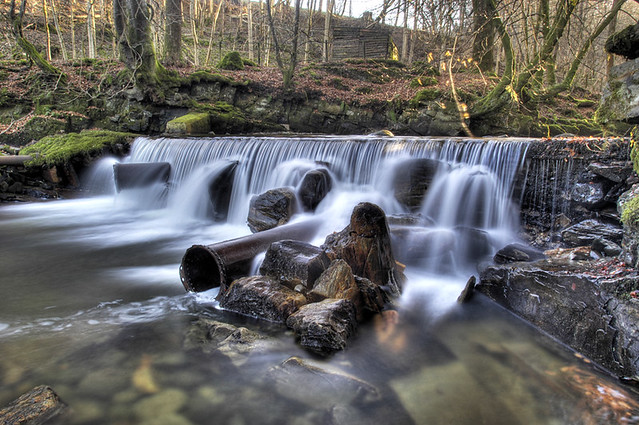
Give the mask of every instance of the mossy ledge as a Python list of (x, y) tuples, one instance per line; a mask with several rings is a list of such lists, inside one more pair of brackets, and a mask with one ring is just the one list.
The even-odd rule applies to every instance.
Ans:
[(30, 155), (34, 159), (25, 165), (32, 167), (36, 167), (44, 165), (51, 167), (69, 162), (76, 157), (91, 156), (97, 155), (106, 151), (119, 151), (118, 145), (129, 145), (137, 135), (131, 133), (117, 132), (105, 130), (86, 130), (79, 133), (72, 133), (47, 136), (35, 143), (20, 150), (20, 155)]

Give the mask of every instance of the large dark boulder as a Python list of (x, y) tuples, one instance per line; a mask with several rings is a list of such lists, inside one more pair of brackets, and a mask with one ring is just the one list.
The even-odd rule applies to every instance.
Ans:
[(504, 264), (516, 262), (527, 262), (539, 260), (545, 258), (544, 254), (536, 249), (520, 243), (512, 243), (501, 249), (494, 255), (494, 261), (499, 264)]
[(625, 270), (622, 264), (613, 260), (583, 261), (577, 262), (555, 258), (551, 261), (544, 260), (534, 263), (513, 263), (505, 265), (491, 265), (480, 271), (480, 282), (475, 288), (511, 311), (613, 372), (621, 376), (635, 376), (639, 370), (639, 301), (631, 299), (629, 294), (639, 286), (636, 273)]
[(232, 161), (214, 178), (209, 182), (208, 189), (210, 204), (212, 208), (211, 214), (213, 219), (218, 222), (227, 220), (235, 173), (238, 165), (238, 161)]
[(395, 167), (395, 174), (393, 184), (395, 198), (401, 203), (413, 211), (418, 210), (423, 202), (425, 195), (440, 167), (446, 165), (440, 161), (427, 158), (422, 158), (418, 159), (408, 159), (402, 162)]
[(218, 300), (222, 308), (242, 314), (276, 322), (285, 322), (290, 315), (296, 311), (307, 302), (305, 296), (288, 288), (275, 279), (267, 276), (254, 276), (237, 279), (223, 292), (219, 294)]
[(630, 60), (639, 58), (639, 23), (632, 25), (630, 25), (621, 31), (612, 35), (606, 40), (605, 47), (606, 51), (610, 53), (622, 56)]
[(392, 252), (390, 234), (383, 210), (376, 205), (369, 203), (360, 203), (354, 208), (349, 225), (340, 232), (328, 236), (321, 247), (327, 254), (331, 260), (342, 259), (350, 266), (354, 274), (368, 279), (377, 285), (385, 287), (392, 294), (397, 296), (400, 292), (400, 285), (395, 261)]
[(286, 223), (290, 220), (295, 211), (296, 200), (295, 194), (291, 189), (285, 188), (271, 189), (262, 194), (254, 196), (250, 202), (248, 218), (248, 225), (252, 232), (258, 232), (270, 229)]
[(618, 244), (622, 242), (623, 232), (622, 228), (612, 225), (600, 222), (593, 219), (588, 219), (567, 228), (561, 234), (563, 242), (568, 246), (574, 247), (581, 246), (590, 246), (597, 239), (604, 239)]
[(303, 177), (298, 187), (297, 192), (298, 198), (303, 208), (308, 211), (314, 211), (320, 203), (331, 190), (333, 184), (331, 176), (328, 170), (324, 168), (308, 171)]
[(300, 344), (307, 349), (321, 355), (327, 355), (345, 348), (348, 340), (356, 331), (357, 325), (355, 305), (347, 299), (326, 299), (319, 302), (307, 304), (289, 317), (286, 322), (287, 326), (293, 329), (300, 340)]
[(304, 242), (289, 240), (272, 243), (267, 252), (260, 268), (260, 274), (274, 277), (278, 279), (289, 288), (294, 289), (300, 284), (304, 291), (312, 289), (315, 282), (320, 275), (327, 269), (330, 264), (330, 260), (324, 251), (320, 248)]

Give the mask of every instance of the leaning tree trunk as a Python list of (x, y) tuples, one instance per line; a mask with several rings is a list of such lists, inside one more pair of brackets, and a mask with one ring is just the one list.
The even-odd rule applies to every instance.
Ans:
[(45, 75), (52, 76), (61, 80), (65, 80), (66, 76), (62, 71), (55, 67), (42, 57), (33, 44), (26, 39), (23, 34), (23, 18), (26, 8), (26, 0), (22, 0), (19, 11), (16, 15), (16, 4), (15, 0), (11, 0), (9, 8), (9, 17), (13, 34), (16, 40), (17, 45), (23, 50), (29, 60), (37, 66)]
[(496, 12), (496, 4), (490, 0), (473, 0), (473, 16), (474, 28), (473, 55), (473, 59), (478, 65), (481, 70), (485, 72), (490, 72), (494, 70), (495, 62), (493, 49), (495, 32), (495, 23), (494, 19)]
[(159, 66), (157, 62), (151, 36), (150, 23), (152, 11), (145, 0), (114, 0), (113, 6), (114, 22), (121, 60), (134, 74), (137, 83), (148, 83), (152, 84), (158, 81), (158, 74)]

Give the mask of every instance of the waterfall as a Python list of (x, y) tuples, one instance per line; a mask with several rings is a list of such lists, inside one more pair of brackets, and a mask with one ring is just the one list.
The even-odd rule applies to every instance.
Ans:
[(423, 257), (438, 258), (439, 254), (427, 252), (424, 246), (433, 243), (441, 251), (442, 247), (455, 246), (448, 254), (467, 260), (476, 259), (487, 250), (504, 240), (498, 233), (513, 234), (518, 223), (512, 204), (513, 183), (523, 163), (528, 144), (526, 140), (433, 139), (410, 137), (383, 138), (366, 136), (346, 137), (227, 137), (174, 139), (170, 138), (137, 138), (127, 162), (167, 162), (172, 165), (167, 206), (175, 219), (201, 218), (204, 210), (212, 208), (203, 200), (211, 186), (211, 180), (228, 161), (236, 162), (228, 208), (228, 223), (243, 225), (246, 221), (251, 197), (277, 187), (296, 187), (306, 172), (318, 168), (327, 168), (335, 180), (331, 192), (319, 205), (316, 214), (326, 214), (331, 225), (347, 222), (353, 205), (363, 200), (379, 204), (387, 214), (399, 214), (410, 211), (393, 197), (395, 174), (413, 159), (430, 159), (444, 164), (435, 175), (420, 210), (424, 221), (410, 230), (411, 238), (402, 239), (402, 243), (408, 242), (407, 257), (423, 262)]

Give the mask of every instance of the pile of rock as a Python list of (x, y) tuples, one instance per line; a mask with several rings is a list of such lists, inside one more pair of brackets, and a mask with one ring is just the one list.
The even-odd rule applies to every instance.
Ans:
[(400, 272), (392, 254), (389, 230), (384, 212), (377, 205), (361, 202), (353, 211), (349, 225), (340, 232), (328, 236), (321, 248), (299, 241), (285, 240), (271, 244), (257, 276), (243, 277), (221, 287), (218, 297), (221, 306), (225, 309), (271, 321), (284, 323), (295, 331), (302, 346), (319, 354), (327, 354), (345, 348), (348, 338), (355, 333), (358, 323), (372, 314), (382, 311), (389, 298), (400, 293)]

